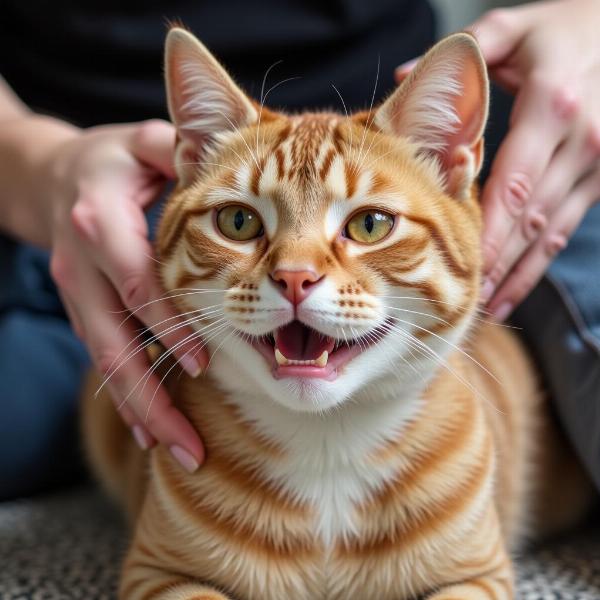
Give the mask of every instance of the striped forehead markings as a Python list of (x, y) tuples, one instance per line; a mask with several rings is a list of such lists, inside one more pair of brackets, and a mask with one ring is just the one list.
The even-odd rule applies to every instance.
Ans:
[(238, 168), (233, 176), (237, 183), (236, 187), (243, 196), (249, 194), (255, 199), (261, 198), (275, 200), (280, 191), (286, 191), (285, 196), (289, 196), (288, 190), (282, 190), (280, 186), (292, 183), (297, 191), (301, 191), (308, 186), (332, 199), (354, 201), (367, 198), (372, 194), (389, 193), (390, 187), (386, 177), (369, 169), (365, 170), (354, 160), (343, 121), (331, 115), (310, 115), (290, 118), (264, 142), (262, 155)]
[(270, 151), (276, 156), (278, 168), (278, 175), (280, 179), (290, 179), (304, 175), (317, 175), (322, 179), (326, 176), (333, 157), (340, 146), (332, 140), (336, 135), (338, 119), (330, 116), (315, 116), (292, 118), (288, 127), (284, 128), (285, 135), (280, 135)]

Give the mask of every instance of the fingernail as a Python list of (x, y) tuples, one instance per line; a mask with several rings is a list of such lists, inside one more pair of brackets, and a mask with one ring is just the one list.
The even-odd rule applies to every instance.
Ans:
[(202, 372), (202, 370), (197, 360), (193, 357), (187, 354), (179, 358), (179, 362), (185, 371), (193, 378), (197, 378)]
[(132, 434), (136, 442), (140, 448), (144, 451), (148, 450), (152, 444), (147, 434), (142, 427), (138, 425), (134, 425), (132, 428)]
[(490, 279), (486, 279), (483, 284), (481, 290), (480, 295), (480, 299), (482, 303), (487, 302), (492, 295), (494, 291), (495, 287), (493, 283)]
[(498, 309), (493, 312), (493, 316), (495, 320), (499, 322), (503, 322), (511, 313), (513, 309), (513, 304), (508, 301), (504, 301), (498, 308)]
[(187, 472), (191, 474), (195, 472), (199, 468), (199, 464), (197, 460), (187, 451), (181, 447), (177, 445), (173, 445), (169, 449), (172, 455)]

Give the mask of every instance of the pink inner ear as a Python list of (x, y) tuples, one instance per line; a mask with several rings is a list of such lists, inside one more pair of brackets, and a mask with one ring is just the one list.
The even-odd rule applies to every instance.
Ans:
[(186, 103), (186, 99), (184, 96), (184, 83), (182, 73), (180, 66), (183, 62), (185, 58), (185, 54), (184, 49), (181, 44), (173, 44), (173, 49), (167, 56), (168, 63), (167, 67), (168, 81), (168, 90), (170, 97), (170, 108), (173, 114), (171, 115), (176, 123), (183, 121), (182, 108)]
[(470, 60), (464, 62), (464, 68), (461, 74), (462, 94), (456, 98), (454, 107), (461, 124), (455, 133), (449, 135), (446, 148), (441, 159), (446, 168), (461, 166), (455, 162), (454, 155), (459, 161), (461, 154), (456, 155), (454, 151), (459, 146), (465, 146), (473, 150), (475, 163), (479, 166), (482, 156), (482, 150), (480, 142), (487, 111), (487, 99), (482, 95), (482, 91), (486, 89), (486, 83), (482, 81), (481, 74), (476, 63)]

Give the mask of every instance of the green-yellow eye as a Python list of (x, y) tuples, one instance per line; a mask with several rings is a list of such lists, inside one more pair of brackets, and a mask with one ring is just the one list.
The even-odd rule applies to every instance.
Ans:
[(354, 215), (347, 224), (344, 232), (347, 237), (355, 241), (363, 243), (374, 243), (379, 241), (386, 237), (391, 230), (394, 224), (394, 217), (388, 213), (380, 212), (376, 210), (365, 210)]
[(254, 211), (242, 205), (228, 205), (219, 211), (217, 215), (217, 225), (222, 234), (226, 237), (236, 241), (247, 241), (260, 236), (263, 232), (263, 227), (260, 219)]

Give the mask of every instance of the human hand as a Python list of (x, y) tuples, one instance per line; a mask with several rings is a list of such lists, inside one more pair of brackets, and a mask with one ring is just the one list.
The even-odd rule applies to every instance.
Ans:
[(172, 125), (162, 121), (148, 121), (140, 124), (103, 126), (89, 129), (60, 145), (47, 161), (43, 181), (46, 202), (45, 209), (52, 249), (51, 272), (60, 292), (75, 331), (87, 345), (95, 365), (103, 376), (118, 409), (141, 447), (148, 448), (158, 441), (168, 446), (173, 454), (188, 471), (194, 471), (203, 460), (203, 446), (198, 434), (179, 410), (173, 406), (167, 393), (152, 370), (143, 347), (143, 339), (136, 329), (140, 320), (179, 361), (180, 365), (192, 376), (198, 375), (208, 358), (196, 333), (180, 319), (156, 278), (156, 265), (143, 210), (154, 201), (164, 186), (166, 178), (174, 178), (173, 157), (175, 134)]
[(493, 79), (516, 96), (508, 133), (497, 154), (482, 195), (484, 222), (483, 246), (484, 254), (484, 282), (481, 297), (497, 320), (503, 321), (534, 287), (558, 252), (563, 249), (588, 210), (600, 197), (600, 45), (597, 40), (600, 23), (600, 3), (596, 0), (560, 0), (533, 3), (514, 8), (491, 11), (472, 25)]
[[(595, 0), (554, 0), (487, 12), (469, 28), (479, 42), (492, 79), (516, 96), (508, 133), (495, 158), (489, 179), (482, 192), (483, 218), (484, 283), (481, 292), (482, 300), (498, 321), (504, 320), (535, 286), (557, 253), (562, 250), (588, 210), (600, 197), (600, 46), (597, 35), (600, 24), (600, 3)], [(399, 66), (395, 74), (398, 83), (410, 72), (416, 61)]]

